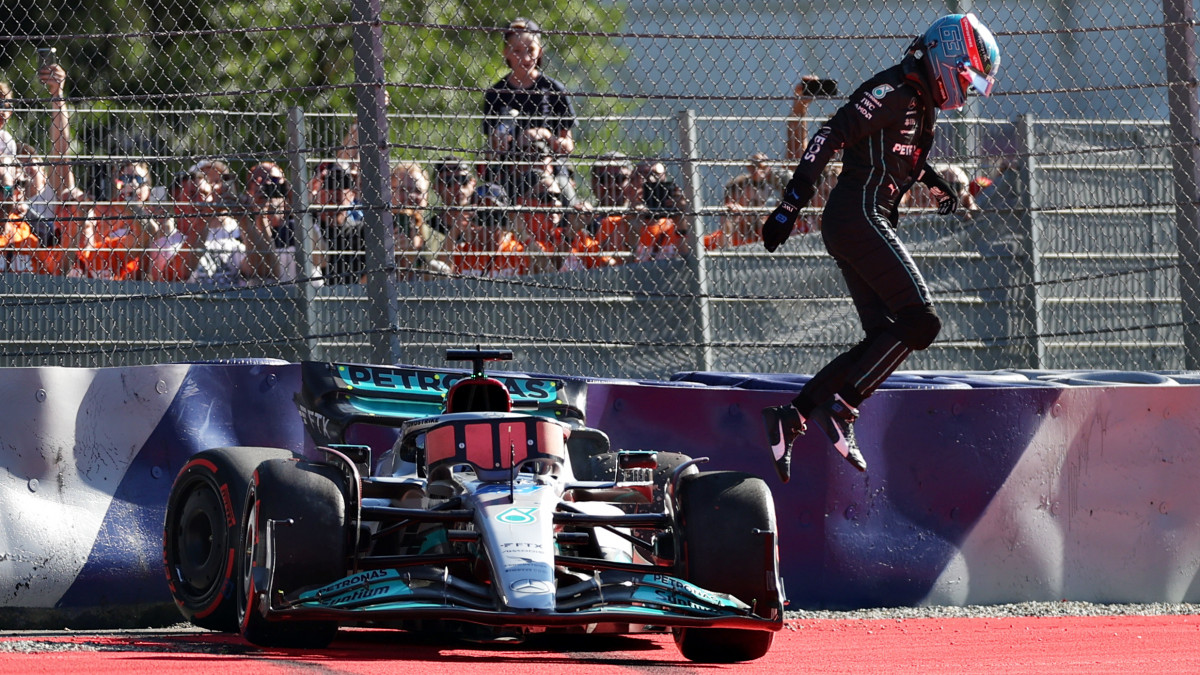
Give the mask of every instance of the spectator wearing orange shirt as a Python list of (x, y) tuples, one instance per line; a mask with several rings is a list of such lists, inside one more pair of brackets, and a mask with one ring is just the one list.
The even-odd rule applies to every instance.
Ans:
[[(633, 168), (632, 163), (623, 153), (611, 152), (601, 155), (591, 171), (591, 187), (596, 205), (588, 204), (583, 208), (596, 211), (588, 229), (603, 251), (618, 254), (628, 254), (634, 250), (637, 239), (635, 231), (629, 194)], [(615, 255), (610, 257), (614, 264), (620, 264), (626, 261), (619, 255)]]
[(639, 182), (643, 188), (639, 212), (642, 223), (634, 253), (637, 262), (666, 259), (689, 255), (690, 251), (685, 234), (684, 216), (687, 210), (686, 200), (681, 190), (667, 174), (662, 162), (649, 162), (650, 166), (643, 169), (647, 163), (639, 166), (635, 177), (640, 176)]
[(575, 271), (600, 267), (607, 267), (617, 265), (617, 260), (604, 249), (601, 244), (591, 232), (586, 219), (578, 218), (573, 218), (568, 221), (577, 224), (571, 229), (569, 250), (560, 267), (561, 271)]
[(0, 272), (34, 272), (34, 255), (39, 243), (37, 238), (24, 218), (27, 208), (24, 191), (27, 182), (22, 165), (13, 157), (0, 154), (0, 216), (3, 220), (0, 232)]
[[(493, 224), (481, 224), (475, 211), (464, 209), (451, 209), (446, 212), (451, 237), (457, 241), (453, 255), (454, 273), (458, 275), (494, 278), (509, 278), (530, 273), (532, 266), (531, 257), (526, 254), (527, 247), (514, 232)], [(532, 245), (533, 250), (543, 251), (535, 241)]]
[(147, 266), (144, 262), (148, 248), (159, 228), (158, 219), (148, 210), (152, 183), (149, 167), (145, 162), (126, 162), (119, 165), (111, 182), (113, 200), (99, 203), (95, 210), (96, 229), (94, 249), (90, 267), (92, 277), (116, 280), (139, 280)]
[(64, 94), (67, 72), (58, 64), (49, 64), (39, 69), (38, 76), (51, 96), (49, 133), (51, 144), (51, 152), (47, 159), (45, 178), (47, 184), (44, 201), (51, 207), (52, 223), (51, 236), (43, 239), (35, 260), (35, 270), (45, 274), (83, 277), (91, 275), (91, 261), (96, 237), (94, 215), (91, 197), (78, 187), (72, 166), (70, 148), (71, 141), (70, 114)]

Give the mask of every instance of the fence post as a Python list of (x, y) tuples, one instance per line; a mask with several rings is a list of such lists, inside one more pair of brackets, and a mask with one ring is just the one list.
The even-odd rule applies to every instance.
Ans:
[(400, 357), (399, 341), (396, 333), (398, 312), (395, 278), (396, 263), (391, 208), (390, 171), (388, 156), (388, 125), (385, 102), (381, 16), (381, 0), (352, 0), (351, 19), (355, 23), (352, 36), (358, 133), (361, 192), (364, 211), (364, 243), (366, 256), (368, 308), (372, 360), (377, 363), (396, 363)]
[(1040, 283), (1042, 279), (1042, 268), (1040, 253), (1042, 247), (1041, 236), (1042, 217), (1040, 213), (1041, 199), (1036, 153), (1035, 118), (1030, 115), (1020, 115), (1016, 122), (1019, 151), (1021, 159), (1020, 172), (1023, 188), (1021, 195), (1021, 222), (1025, 246), (1023, 261), (1025, 277), (1028, 281), (1024, 306), (1027, 323), (1033, 329), (1028, 342), (1033, 360), (1028, 367), (1038, 369), (1046, 367), (1044, 337), (1044, 314)]
[(702, 185), (698, 162), (699, 158), (696, 125), (696, 112), (691, 109), (680, 110), (677, 116), (679, 144), (683, 161), (681, 168), (684, 192), (689, 204), (690, 217), (684, 217), (688, 224), (686, 238), (691, 252), (687, 259), (693, 282), (690, 290), (695, 298), (693, 336), (698, 345), (697, 362), (698, 369), (704, 371), (712, 370), (714, 361), (712, 351), (712, 327), (706, 252), (703, 245), (703, 235), (706, 230), (703, 209)]
[(1182, 310), (1185, 367), (1191, 370), (1200, 366), (1200, 237), (1200, 147), (1197, 140), (1200, 136), (1200, 103), (1197, 99), (1195, 13), (1191, 0), (1163, 0), (1163, 6), (1168, 108), (1172, 143), (1173, 176), (1175, 187), (1175, 213), (1178, 248), (1179, 286)]
[(320, 360), (321, 356), (317, 339), (313, 338), (314, 328), (320, 323), (316, 315), (315, 288), (314, 280), (319, 272), (314, 262), (313, 256), (316, 245), (316, 234), (309, 202), (308, 184), (309, 176), (307, 163), (308, 155), (307, 133), (304, 111), (297, 106), (289, 107), (287, 119), (287, 150), (289, 179), (293, 187), (293, 212), (300, 215), (299, 231), (293, 233), (296, 249), (297, 273), (304, 281), (299, 284), (298, 302), (300, 335), (305, 336), (300, 356), (306, 360)]

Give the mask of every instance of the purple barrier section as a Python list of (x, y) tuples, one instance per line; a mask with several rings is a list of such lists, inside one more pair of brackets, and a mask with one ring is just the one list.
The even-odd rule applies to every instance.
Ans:
[(620, 384), (593, 384), (589, 390), (588, 419), (609, 434), (615, 448), (670, 450), (712, 458), (706, 469), (741, 470), (765, 476), (774, 493), (780, 529), (783, 574), (792, 607), (823, 608), (989, 603), (1060, 599), (1142, 602), (1200, 600), (1200, 582), (1195, 582), (1200, 550), (1200, 500), (1193, 487), (1200, 478), (1200, 387), (1186, 386), (959, 388), (880, 391), (865, 404), (855, 432), (870, 469), (861, 475), (814, 434), (800, 438), (795, 449), (792, 481), (785, 485), (775, 476), (759, 416), (760, 408), (790, 400), (790, 392), (711, 388), (703, 390)]

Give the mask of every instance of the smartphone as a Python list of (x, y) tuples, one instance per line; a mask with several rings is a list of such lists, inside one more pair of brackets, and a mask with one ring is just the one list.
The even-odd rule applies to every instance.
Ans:
[(39, 60), (39, 68), (45, 68), (54, 65), (56, 62), (56, 48), (52, 47), (42, 47), (37, 49)]
[(830, 79), (818, 79), (814, 80), (803, 80), (803, 91), (805, 96), (818, 97), (829, 97), (837, 95), (838, 89), (836, 80)]

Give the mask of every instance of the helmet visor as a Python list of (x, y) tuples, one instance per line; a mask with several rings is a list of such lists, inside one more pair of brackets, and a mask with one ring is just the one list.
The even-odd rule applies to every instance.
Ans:
[(990, 96), (994, 87), (995, 81), (992, 76), (984, 74), (973, 68), (968, 59), (964, 59), (958, 63), (958, 70), (959, 78), (963, 85), (964, 91), (972, 91), (986, 97)]

